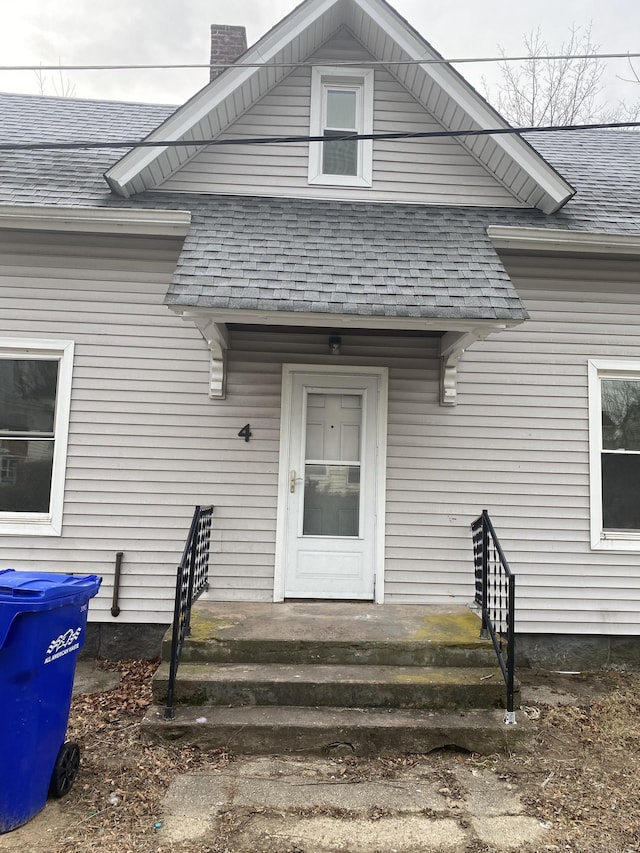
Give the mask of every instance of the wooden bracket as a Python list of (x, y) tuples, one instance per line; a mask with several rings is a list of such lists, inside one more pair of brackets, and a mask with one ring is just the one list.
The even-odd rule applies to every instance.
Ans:
[(440, 353), (441, 365), (440, 388), (440, 405), (445, 406), (454, 406), (457, 402), (457, 389), (458, 367), (461, 358), (465, 350), (476, 341), (486, 338), (490, 333), (497, 330), (496, 328), (489, 328), (462, 332), (455, 332), (451, 331), (444, 334), (441, 339)]
[(226, 395), (226, 374), (227, 352), (229, 345), (229, 334), (225, 323), (218, 323), (209, 317), (193, 312), (183, 312), (182, 317), (186, 320), (191, 320), (197, 327), (207, 344), (210, 355), (209, 395), (211, 398), (224, 399)]

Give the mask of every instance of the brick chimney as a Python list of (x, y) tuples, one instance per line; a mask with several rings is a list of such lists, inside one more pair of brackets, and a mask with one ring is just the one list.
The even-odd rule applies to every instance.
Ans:
[[(211, 66), (217, 63), (227, 64), (232, 63), (247, 50), (246, 30), (244, 26), (220, 25), (213, 24), (211, 28)], [(210, 82), (226, 69), (219, 67), (210, 67)]]

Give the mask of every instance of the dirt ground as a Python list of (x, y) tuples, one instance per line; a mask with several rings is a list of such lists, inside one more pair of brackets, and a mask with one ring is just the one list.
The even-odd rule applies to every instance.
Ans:
[[(531, 754), (482, 756), (445, 751), (380, 759), (335, 758), (336, 772), (343, 782), (355, 785), (370, 778), (399, 779), (408, 766), (420, 765), (422, 770), (455, 792), (455, 767), (490, 769), (519, 788), (527, 813), (549, 826), (543, 847), (520, 848), (527, 853), (570, 851), (585, 853), (637, 853), (640, 849), (640, 674), (615, 672), (587, 675), (522, 672), (524, 711), (540, 725), (536, 748)], [(234, 758), (223, 750), (202, 753), (198, 749), (148, 745), (140, 737), (140, 721), (151, 699), (150, 679), (158, 661), (100, 663), (101, 668), (120, 672), (119, 685), (103, 692), (79, 695), (73, 699), (68, 738), (79, 742), (82, 750), (82, 769), (70, 794), (58, 801), (50, 802), (28, 844), (15, 847), (10, 840), (15, 833), (0, 836), (0, 849), (20, 849), (22, 853), (234, 853), (233, 837), (238, 828), (238, 814), (228, 815), (217, 839), (173, 846), (162, 843), (161, 803), (170, 781), (178, 774), (204, 767), (221, 769)], [(492, 853), (488, 847), (475, 845), (472, 853)]]

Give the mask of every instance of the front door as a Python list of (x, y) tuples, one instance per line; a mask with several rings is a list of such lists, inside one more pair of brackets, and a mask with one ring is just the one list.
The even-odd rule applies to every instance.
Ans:
[(386, 371), (315, 368), (306, 367), (284, 367), (283, 380), (283, 429), (280, 516), (283, 533), (280, 551), (283, 563), (283, 593), (286, 598), (374, 599), (380, 546), (378, 540), (384, 496), (384, 473), (383, 418), (386, 424)]

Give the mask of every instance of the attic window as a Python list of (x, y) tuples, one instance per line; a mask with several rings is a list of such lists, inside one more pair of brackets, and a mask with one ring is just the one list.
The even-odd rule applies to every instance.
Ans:
[(373, 70), (350, 68), (345, 76), (345, 69), (326, 67), (313, 67), (312, 73), (310, 116), (310, 136), (322, 136), (327, 141), (310, 143), (309, 156), (309, 183), (338, 186), (372, 186), (372, 140), (348, 140), (336, 138), (350, 133), (361, 134), (371, 134), (373, 125)]

